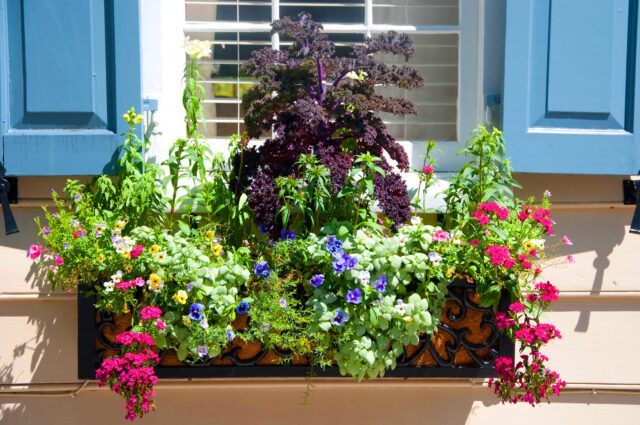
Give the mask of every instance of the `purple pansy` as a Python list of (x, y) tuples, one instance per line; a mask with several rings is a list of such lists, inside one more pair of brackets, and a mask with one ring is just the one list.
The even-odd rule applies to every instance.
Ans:
[(315, 288), (316, 288), (322, 285), (324, 281), (324, 275), (322, 274), (316, 274), (309, 280), (310, 284)]
[(371, 283), (371, 285), (376, 291), (380, 293), (384, 293), (386, 289), (387, 282), (387, 278), (386, 275), (383, 275)]
[(202, 310), (204, 309), (204, 305), (200, 303), (192, 303), (190, 307), (189, 318), (194, 321), (201, 321), (203, 316), (202, 315)]
[(332, 323), (337, 326), (342, 326), (345, 322), (349, 320), (349, 316), (350, 317), (348, 313), (343, 311), (341, 308), (338, 308), (334, 317), (332, 320)]
[(350, 290), (347, 292), (346, 299), (347, 303), (358, 304), (360, 304), (362, 300), (362, 293), (360, 289), (358, 288), (354, 288), (356, 289)]
[(197, 347), (197, 351), (198, 355), (202, 358), (207, 356), (208, 354), (208, 350), (206, 346), (202, 346), (202, 345)]
[(268, 264), (266, 261), (259, 261), (255, 263), (254, 268), (254, 274), (261, 277), (266, 278), (271, 274), (271, 270), (269, 269)]
[(292, 231), (287, 229), (283, 229), (280, 233), (280, 241), (282, 241), (295, 240), (297, 236), (295, 232)]

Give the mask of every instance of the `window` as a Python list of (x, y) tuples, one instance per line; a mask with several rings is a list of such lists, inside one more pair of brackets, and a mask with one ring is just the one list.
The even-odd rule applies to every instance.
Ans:
[[(409, 92), (400, 89), (380, 88), (382, 94), (409, 98), (417, 105), (418, 115), (403, 117), (383, 115), (390, 132), (397, 140), (405, 142), (413, 163), (419, 162), (420, 145), (425, 139), (452, 142), (462, 139), (477, 123), (476, 106), (478, 73), (478, 5), (457, 0), (338, 0), (334, 1), (306, 0), (185, 0), (185, 36), (213, 41), (212, 57), (202, 61), (203, 81), (206, 91), (206, 126), (203, 130), (208, 139), (222, 139), (244, 130), (240, 105), (242, 94), (255, 82), (239, 75), (240, 64), (255, 50), (268, 46), (285, 49), (288, 42), (270, 34), (270, 21), (286, 16), (294, 17), (303, 10), (311, 13), (314, 19), (323, 23), (326, 31), (339, 48), (360, 42), (368, 35), (390, 30), (408, 33), (414, 42), (415, 54), (409, 63), (416, 67), (425, 79), (425, 88)], [(443, 144), (446, 157), (459, 148), (458, 143)], [(464, 110), (461, 106), (462, 102), (472, 102), (473, 106)], [(461, 67), (470, 77), (462, 81)], [(401, 61), (404, 59), (389, 57), (389, 61)]]

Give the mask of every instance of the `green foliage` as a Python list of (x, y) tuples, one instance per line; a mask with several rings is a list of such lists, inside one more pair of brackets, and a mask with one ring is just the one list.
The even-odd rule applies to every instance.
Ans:
[(505, 145), (502, 132), (494, 127), (491, 131), (481, 125), (476, 130), (464, 149), (460, 150), (459, 155), (465, 155), (469, 160), (452, 179), (445, 195), (445, 201), (448, 208), (445, 218), (445, 223), (448, 228), (463, 225), (468, 219), (469, 215), (478, 203), (494, 201), (504, 205), (511, 205), (513, 201), (513, 188), (520, 187), (511, 174), (512, 170), (509, 162), (505, 157)]

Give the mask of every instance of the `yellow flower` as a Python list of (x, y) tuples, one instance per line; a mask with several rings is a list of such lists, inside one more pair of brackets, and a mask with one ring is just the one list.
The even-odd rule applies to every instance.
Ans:
[(127, 259), (130, 259), (131, 258), (130, 253), (131, 252), (126, 252), (126, 251), (122, 253), (122, 256)]
[(222, 246), (218, 244), (214, 244), (213, 248), (212, 248), (214, 255), (218, 256), (221, 255), (221, 254), (223, 250)]
[(167, 255), (165, 252), (160, 252), (156, 254), (156, 260), (160, 262), (164, 261), (166, 259)]
[(138, 115), (137, 114), (133, 120), (133, 123), (136, 124), (137, 124), (141, 123), (144, 119), (143, 115), (139, 114)]
[(173, 300), (180, 304), (186, 304), (188, 295), (187, 296), (187, 292), (183, 290), (180, 290), (172, 296)]
[(447, 270), (446, 274), (447, 279), (448, 278), (452, 278), (454, 275), (456, 270), (455, 266), (452, 266)]
[(414, 317), (406, 315), (408, 316), (404, 316), (403, 319), (405, 322), (409, 323), (413, 321), (413, 318)]
[(104, 262), (106, 258), (104, 254), (100, 254), (98, 257), (98, 261), (100, 262)]
[(533, 249), (533, 242), (530, 240), (526, 241), (522, 244), (522, 245), (526, 251), (529, 251)]
[(182, 321), (184, 326), (188, 326), (187, 327), (191, 325), (191, 321), (188, 315), (184, 315), (183, 317), (182, 315)]
[(122, 267), (124, 268), (126, 272), (130, 273), (132, 270), (132, 266), (128, 264), (126, 264)]
[(216, 233), (212, 230), (209, 230), (205, 233), (204, 237), (206, 241), (210, 241), (214, 238), (215, 234)]
[(154, 255), (159, 252), (160, 248), (159, 246), (154, 244), (149, 248), (149, 252), (153, 255)]
[(127, 220), (118, 220), (115, 225), (115, 229), (118, 230), (122, 230), (126, 225), (128, 223)]
[(152, 273), (149, 278), (149, 289), (155, 292), (159, 292), (162, 288), (163, 284), (162, 280), (159, 275), (155, 274), (157, 273)]

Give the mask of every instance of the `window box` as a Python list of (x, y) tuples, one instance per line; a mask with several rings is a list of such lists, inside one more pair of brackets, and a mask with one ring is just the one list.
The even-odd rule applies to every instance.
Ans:
[[(514, 356), (514, 343), (496, 328), (494, 309), (481, 307), (477, 304), (478, 298), (473, 285), (462, 279), (457, 279), (449, 285), (446, 304), (443, 309), (438, 330), (434, 335), (423, 335), (419, 345), (406, 347), (405, 353), (397, 362), (397, 368), (388, 372), (386, 377), (421, 377), (478, 378), (494, 376), (494, 358), (501, 356)], [(262, 349), (259, 343), (245, 343), (236, 339), (220, 356), (201, 363), (190, 365), (179, 361), (172, 350), (163, 351), (160, 355), (161, 361), (157, 369), (157, 375), (162, 378), (218, 378), (241, 377), (302, 377), (309, 373), (308, 360), (296, 358), (287, 364), (279, 364), (286, 354)], [(94, 299), (86, 297), (81, 290), (78, 297), (78, 379), (94, 379), (96, 370), (103, 358), (116, 353), (115, 335), (127, 329), (130, 321), (128, 316), (113, 316), (107, 313), (100, 313), (94, 307)], [(337, 367), (324, 368), (313, 371), (315, 375), (323, 377), (340, 377)], [(498, 309), (503, 310), (508, 307), (509, 296), (504, 292)], [(241, 328), (247, 316), (239, 316), (235, 324)]]

